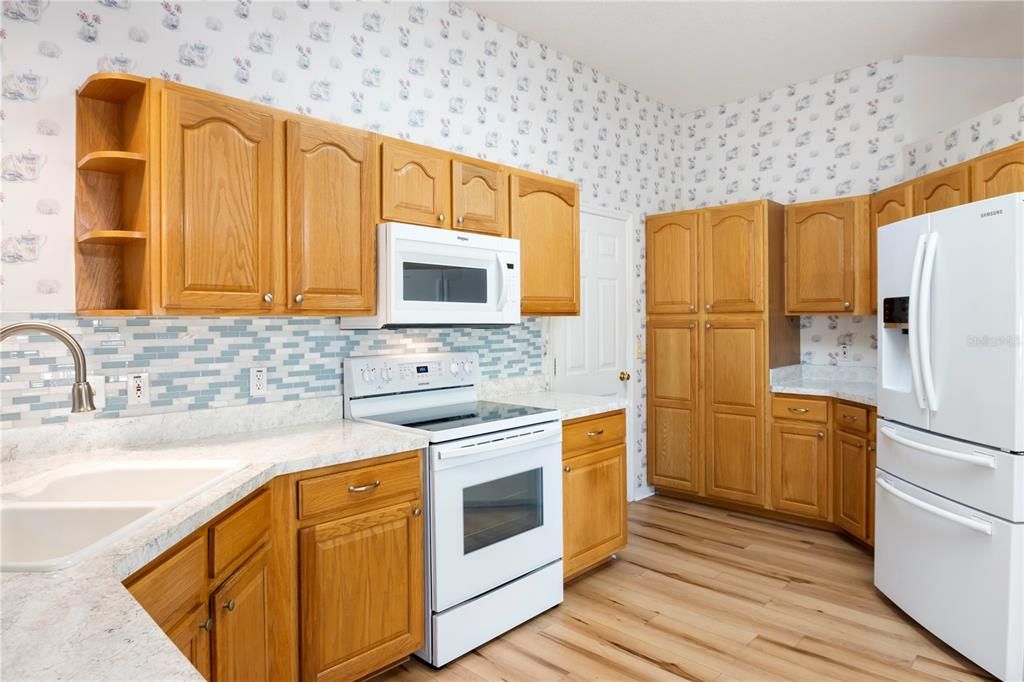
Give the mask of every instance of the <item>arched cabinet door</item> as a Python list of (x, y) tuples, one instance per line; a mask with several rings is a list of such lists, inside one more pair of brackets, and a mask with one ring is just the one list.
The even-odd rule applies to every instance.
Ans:
[(297, 311), (314, 311), (369, 315), (375, 310), (375, 256), (376, 230), (374, 216), (377, 177), (373, 134), (328, 124), (289, 120), (286, 127), (287, 167), (286, 171), (288, 308)]
[(920, 215), (968, 203), (971, 202), (969, 176), (969, 167), (965, 164), (959, 164), (943, 171), (933, 172), (918, 179), (913, 182), (914, 203), (914, 215)]
[(580, 304), (579, 191), (575, 184), (562, 181), (517, 173), (512, 176), (511, 237), (520, 240), (521, 258), (521, 310), (523, 314), (552, 315), (579, 315)]
[(864, 313), (867, 307), (870, 285), (866, 250), (870, 248), (869, 236), (864, 226), (868, 200), (862, 196), (790, 205), (786, 207), (786, 314), (824, 313)]
[(382, 219), (425, 226), (451, 227), (451, 158), (442, 151), (394, 140), (386, 140), (382, 145), (381, 151), (382, 167)]
[(696, 313), (700, 304), (698, 294), (698, 235), (701, 212), (693, 211), (649, 216), (646, 223), (647, 310), (648, 314), (681, 314)]
[(703, 269), (704, 275), (703, 297), (705, 311), (710, 313), (727, 312), (759, 312), (765, 309), (764, 262), (766, 219), (764, 202), (750, 202), (707, 209), (704, 213), (703, 235), (704, 255)]
[(971, 200), (975, 201), (1000, 196), (1005, 194), (1024, 191), (1024, 142), (1022, 142), (986, 155), (971, 162), (972, 190)]
[(502, 237), (509, 237), (509, 175), (505, 168), (487, 163), (457, 159), (452, 162), (453, 208), (455, 229), (475, 232)]
[(269, 311), (274, 305), (272, 250), (274, 211), (274, 121), (271, 114), (235, 100), (168, 86), (163, 95), (163, 131), (161, 189), (162, 241), (162, 298), (165, 308), (195, 310), (253, 312)]
[(881, 190), (872, 195), (870, 201), (870, 222), (869, 226), (870, 238), (870, 308), (872, 313), (877, 312), (877, 232), (880, 228), (913, 216), (913, 195), (912, 184), (904, 183), (899, 185)]

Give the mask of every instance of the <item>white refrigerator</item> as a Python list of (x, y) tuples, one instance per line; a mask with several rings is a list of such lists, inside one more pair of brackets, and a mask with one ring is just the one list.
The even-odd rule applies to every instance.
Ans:
[(981, 201), (884, 226), (878, 232), (878, 337), (879, 353), (875, 538), (875, 585), (900, 608), (942, 640), (1001, 680), (1024, 681), (1024, 192)]

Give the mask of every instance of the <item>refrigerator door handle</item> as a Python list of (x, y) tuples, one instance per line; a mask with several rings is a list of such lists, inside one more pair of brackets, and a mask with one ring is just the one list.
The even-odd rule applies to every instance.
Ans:
[(917, 442), (898, 434), (893, 430), (887, 427), (883, 427), (879, 430), (886, 438), (910, 448), (923, 452), (950, 459), (988, 468), (996, 468), (996, 463), (994, 456), (979, 454), (962, 453)]
[(934, 412), (938, 410), (938, 401), (931, 357), (931, 299), (932, 279), (937, 248), (938, 234), (932, 233), (928, 237), (921, 278), (919, 325), (921, 332), (918, 337), (920, 344), (920, 361), (927, 404), (930, 411)]
[(963, 516), (946, 510), (923, 501), (898, 489), (882, 478), (876, 476), (876, 482), (880, 488), (897, 498), (921, 510), (965, 527), (971, 530), (992, 536), (992, 524), (979, 519)]
[(926, 243), (928, 235), (923, 233), (919, 238), (916, 246), (911, 278), (908, 317), (910, 323), (908, 332), (909, 336), (909, 353), (914, 392), (920, 409), (926, 409), (925, 394), (922, 379), (918, 336), (921, 332), (917, 329), (918, 311), (918, 300), (920, 293), (922, 268)]

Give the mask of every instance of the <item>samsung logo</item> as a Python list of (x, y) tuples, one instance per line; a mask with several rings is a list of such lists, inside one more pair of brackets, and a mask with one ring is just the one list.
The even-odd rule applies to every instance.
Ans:
[(461, 236), (457, 236), (457, 240), (464, 241), (469, 241), (469, 238), (467, 237)]
[(980, 215), (981, 218), (985, 218), (997, 215), (1001, 215), (1003, 212), (1003, 210), (998, 210), (990, 211), (986, 212), (982, 212)]

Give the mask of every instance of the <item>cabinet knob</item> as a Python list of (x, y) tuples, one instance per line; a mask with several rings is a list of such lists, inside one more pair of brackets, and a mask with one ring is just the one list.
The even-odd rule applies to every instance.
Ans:
[(850, 302), (848, 301), (844, 301), (843, 305), (844, 309), (849, 309), (851, 306)]
[(266, 303), (272, 303), (273, 301), (273, 295), (270, 293), (266, 293), (263, 298)]
[(305, 297), (301, 294), (297, 294), (294, 299), (296, 303), (302, 303)]
[(875, 447), (873, 446), (868, 446), (867, 449), (869, 452), (873, 452), (875, 451)]
[(567, 473), (571, 472), (571, 466), (565, 466), (563, 470)]
[(464, 216), (459, 216), (456, 221), (458, 223), (457, 224), (461, 225), (464, 224)]
[(817, 433), (817, 437), (820, 438), (824, 438), (825, 435), (824, 432), (820, 431)]
[(690, 322), (688, 325), (688, 328), (692, 330), (696, 326), (694, 322)]
[(235, 610), (236, 606), (236, 600), (232, 599), (222, 605), (224, 609), (230, 612)]
[(712, 304), (708, 303), (709, 304), (705, 304), (705, 309), (706, 311), (710, 311), (712, 308)]
[(690, 305), (689, 307), (689, 311), (691, 312), (695, 312), (696, 308), (695, 305)]
[(438, 221), (440, 222), (444, 222), (446, 218), (446, 217), (444, 213), (440, 213), (439, 215), (438, 213)]
[(199, 628), (208, 631), (212, 631), (213, 623), (213, 618), (207, 618), (204, 622), (200, 623)]
[(420, 507), (416, 507), (413, 511), (413, 516), (417, 517), (421, 516), (422, 512), (422, 511)]
[(712, 327), (712, 323), (708, 322), (705, 323), (705, 328), (707, 329), (711, 329)]

